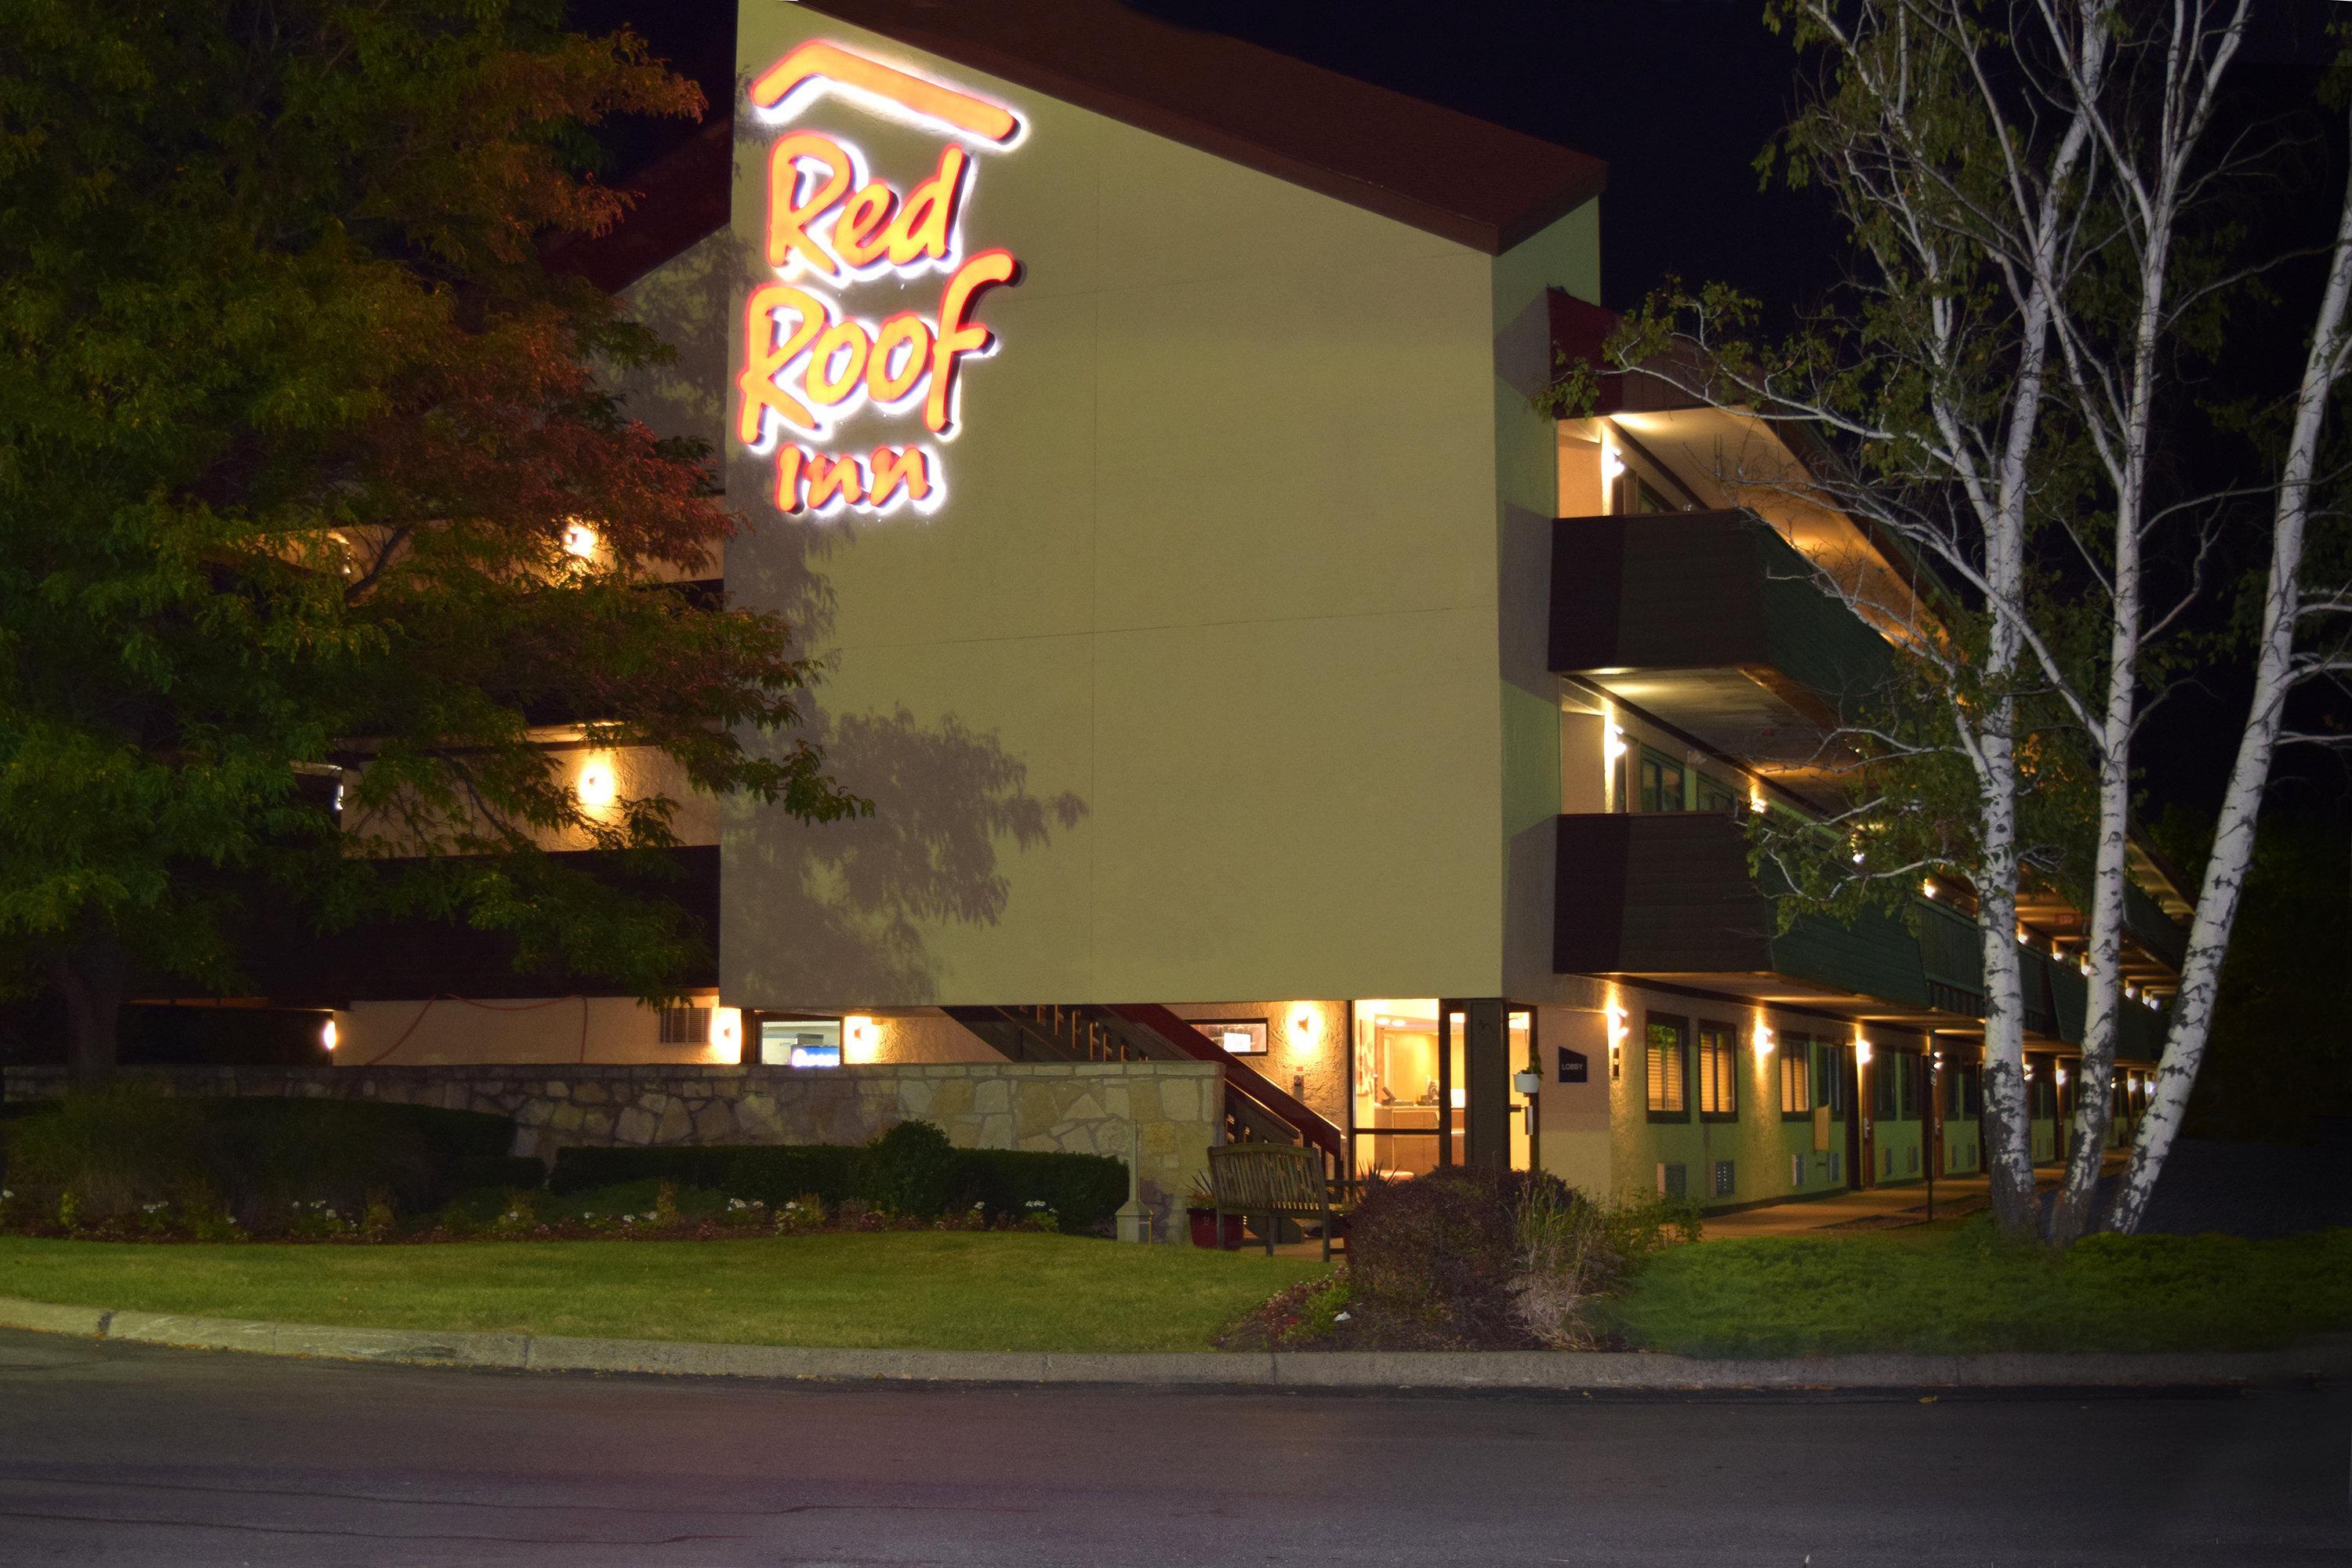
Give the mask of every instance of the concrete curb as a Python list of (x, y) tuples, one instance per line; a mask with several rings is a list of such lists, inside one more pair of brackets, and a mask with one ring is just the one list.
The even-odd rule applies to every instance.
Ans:
[(2352, 1375), (2352, 1335), (2331, 1335), (2283, 1352), (2017, 1354), (1943, 1357), (1893, 1355), (1721, 1361), (1642, 1352), (985, 1352), (832, 1349), (333, 1327), (111, 1310), (0, 1297), (0, 1327), (178, 1347), (386, 1363), (796, 1380), (1283, 1388), (1613, 1392), (2228, 1388)]

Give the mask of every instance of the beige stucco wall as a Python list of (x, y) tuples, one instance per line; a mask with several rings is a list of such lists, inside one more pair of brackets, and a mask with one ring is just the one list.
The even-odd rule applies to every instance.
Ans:
[[(1522, 577), (1553, 487), (1549, 427), (1526, 408), (1543, 282), (1597, 283), (1590, 207), (1501, 260), (772, 0), (749, 0), (739, 24), (739, 67), (755, 73), (815, 31), (1013, 106), (1028, 130), (1012, 152), (976, 153), (962, 248), (1012, 247), (1026, 276), (982, 300), (1002, 352), (964, 367), (961, 433), (945, 450), (948, 500), (934, 516), (788, 521), (769, 508), (770, 467), (730, 446), (729, 492), (754, 523), (729, 550), (729, 590), (740, 601), (793, 615), (830, 668), (812, 715), (835, 775), (876, 802), (871, 821), (805, 828), (774, 809), (741, 808), (724, 830), (722, 990), (748, 1005), (828, 1011), (929, 1003), (1241, 995), (1496, 994), (1503, 990), (1504, 868), (1537, 796), (1558, 801), (1556, 716), (1537, 726), (1518, 668), (1528, 650), (1499, 648), (1498, 584)], [(811, 121), (850, 135), (901, 190), (936, 158), (932, 137), (828, 100)], [(762, 230), (767, 132), (740, 130), (733, 237), (739, 280)], [(826, 447), (847, 451), (913, 433), (864, 414)], [(905, 306), (929, 310), (937, 277), (906, 285)], [(1521, 606), (1507, 634), (1524, 642), (1532, 611)], [(869, 286), (849, 309), (879, 315)]]
[(1171, 1010), (1185, 1019), (1217, 1020), (1260, 1018), (1267, 1022), (1267, 1054), (1244, 1058), (1250, 1067), (1337, 1126), (1345, 1127), (1348, 1116), (1349, 1008), (1345, 1000), (1295, 999), (1171, 1005)]
[(735, 1061), (732, 1047), (662, 1045), (658, 1012), (632, 998), (572, 996), (360, 1001), (335, 1015), (339, 1037), (333, 1061), (338, 1068), (495, 1064), (634, 1064), (713, 1065)]

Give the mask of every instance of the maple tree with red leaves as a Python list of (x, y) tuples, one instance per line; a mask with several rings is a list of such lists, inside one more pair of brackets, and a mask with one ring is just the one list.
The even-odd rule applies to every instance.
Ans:
[(656, 749), (690, 789), (772, 801), (812, 821), (860, 812), (792, 731), (809, 670), (791, 656), (787, 626), (680, 585), (716, 575), (716, 550), (739, 521), (715, 493), (703, 448), (657, 438), (609, 394), (609, 377), (665, 352), (596, 288), (542, 265), (544, 245), (609, 227), (626, 197), (593, 177), (590, 127), (614, 115), (696, 115), (702, 98), (626, 33), (584, 37), (537, 0), (173, 0), (94, 8), (63, 0), (0, 0), (0, 948), (20, 988), (52, 985), (66, 1000), (79, 1078), (110, 1068), (122, 999), (163, 975), (228, 992), (245, 981), (238, 938), (260, 906), (298, 905), (328, 929), (391, 910), (505, 933), (526, 970), (596, 976), (657, 999), (707, 942), (675, 905), (588, 868), (653, 872), (680, 802), (656, 789), (589, 811), (551, 760), (549, 742)]

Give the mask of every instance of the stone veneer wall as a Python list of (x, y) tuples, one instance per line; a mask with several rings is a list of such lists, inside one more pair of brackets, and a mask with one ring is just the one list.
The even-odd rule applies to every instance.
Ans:
[[(1222, 1068), (1213, 1062), (1138, 1063), (892, 1063), (830, 1068), (643, 1066), (370, 1068), (156, 1068), (126, 1069), (124, 1077), (182, 1094), (369, 1099), (504, 1114), (516, 1121), (514, 1152), (551, 1160), (561, 1146), (859, 1143), (901, 1120), (924, 1119), (941, 1126), (957, 1146), (1093, 1152), (1128, 1160), (1139, 1137), (1141, 1193), (1161, 1240), (1186, 1241), (1183, 1209), (1212, 1142), (1222, 1138)], [(14, 1068), (0, 1071), (0, 1101), (54, 1097), (66, 1086), (62, 1068)]]

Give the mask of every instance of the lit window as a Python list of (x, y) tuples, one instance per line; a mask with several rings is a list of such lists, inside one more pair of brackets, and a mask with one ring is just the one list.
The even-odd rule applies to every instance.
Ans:
[(1699, 1105), (1701, 1116), (1729, 1118), (1737, 1115), (1738, 1054), (1729, 1028), (1720, 1025), (1702, 1024), (1698, 1030), (1696, 1058)]
[(1647, 1110), (1655, 1116), (1677, 1118), (1687, 1116), (1685, 1047), (1685, 1025), (1683, 1020), (1653, 1015), (1648, 1020), (1646, 1033)]

